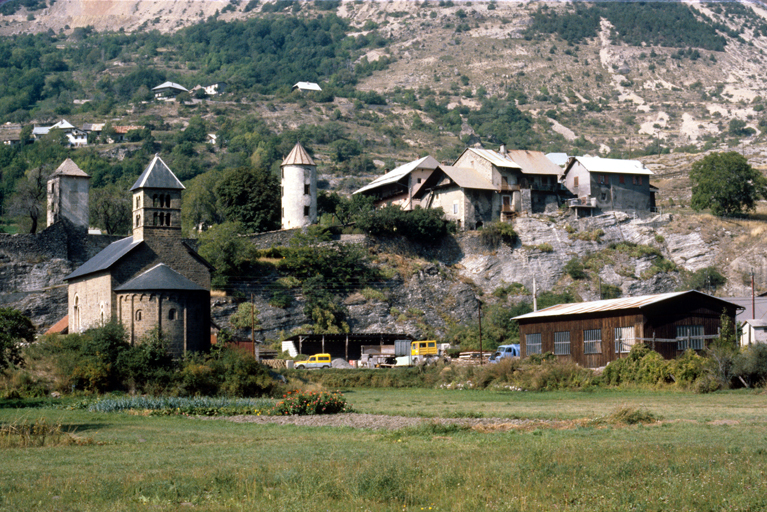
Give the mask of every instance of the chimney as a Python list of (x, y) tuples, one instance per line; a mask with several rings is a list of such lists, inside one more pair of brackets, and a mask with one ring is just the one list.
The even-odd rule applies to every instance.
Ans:
[(505, 144), (501, 144), (500, 146), (499, 153), (505, 156), (507, 153)]

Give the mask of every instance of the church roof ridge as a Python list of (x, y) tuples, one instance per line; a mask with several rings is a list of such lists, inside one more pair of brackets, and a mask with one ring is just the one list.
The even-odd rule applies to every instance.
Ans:
[(153, 267), (115, 289), (115, 291), (137, 291), (148, 290), (189, 291), (208, 291), (187, 278), (164, 263), (159, 263)]
[(131, 188), (131, 191), (142, 188), (172, 189), (183, 190), (185, 188), (163, 160), (157, 154), (145, 169), (141, 175)]

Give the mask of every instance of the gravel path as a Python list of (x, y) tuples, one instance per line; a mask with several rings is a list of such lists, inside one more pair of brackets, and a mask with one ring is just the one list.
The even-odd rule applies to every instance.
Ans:
[(428, 418), (352, 413), (330, 415), (292, 416), (239, 416), (204, 418), (230, 421), (240, 423), (246, 423), (292, 425), (316, 427), (348, 427), (360, 429), (383, 430), (398, 430), (404, 428), (433, 423), (444, 424), (453, 424), (475, 428), (500, 430), (553, 423), (539, 420), (529, 420), (498, 418)]

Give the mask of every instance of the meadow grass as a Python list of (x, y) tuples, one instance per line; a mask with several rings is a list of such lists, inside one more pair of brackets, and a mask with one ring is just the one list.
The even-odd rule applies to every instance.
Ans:
[(561, 419), (607, 416), (628, 402), (666, 420), (661, 423), (620, 427), (606, 423), (569, 429), (537, 428), (484, 433), (470, 429), (430, 425), (390, 432), (333, 428), (246, 424), (171, 416), (151, 417), (46, 408), (9, 409), (0, 407), (0, 424), (44, 420), (94, 441), (90, 445), (0, 449), (0, 510), (83, 510), (248, 510), (271, 511), (356, 510), (385, 511), (420, 510), (471, 511), (760, 510), (767, 510), (767, 416), (764, 412), (764, 393), (718, 393), (707, 395), (627, 391), (584, 393), (533, 393), (380, 389), (352, 390), (345, 395), (359, 412), (409, 413), (416, 409), (435, 415), (447, 406), (457, 415), (479, 412), (486, 417), (498, 415)]

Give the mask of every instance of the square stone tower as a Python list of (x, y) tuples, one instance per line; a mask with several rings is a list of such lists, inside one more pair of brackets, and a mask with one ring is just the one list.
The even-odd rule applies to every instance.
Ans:
[(62, 218), (69, 220), (75, 227), (87, 230), (89, 223), (89, 182), (90, 176), (80, 169), (75, 162), (67, 158), (50, 177), (47, 183), (47, 225), (50, 226)]
[(155, 155), (153, 159), (131, 189), (133, 210), (133, 242), (143, 240), (147, 238), (170, 237), (181, 237), (181, 193), (185, 188), (159, 156)]

